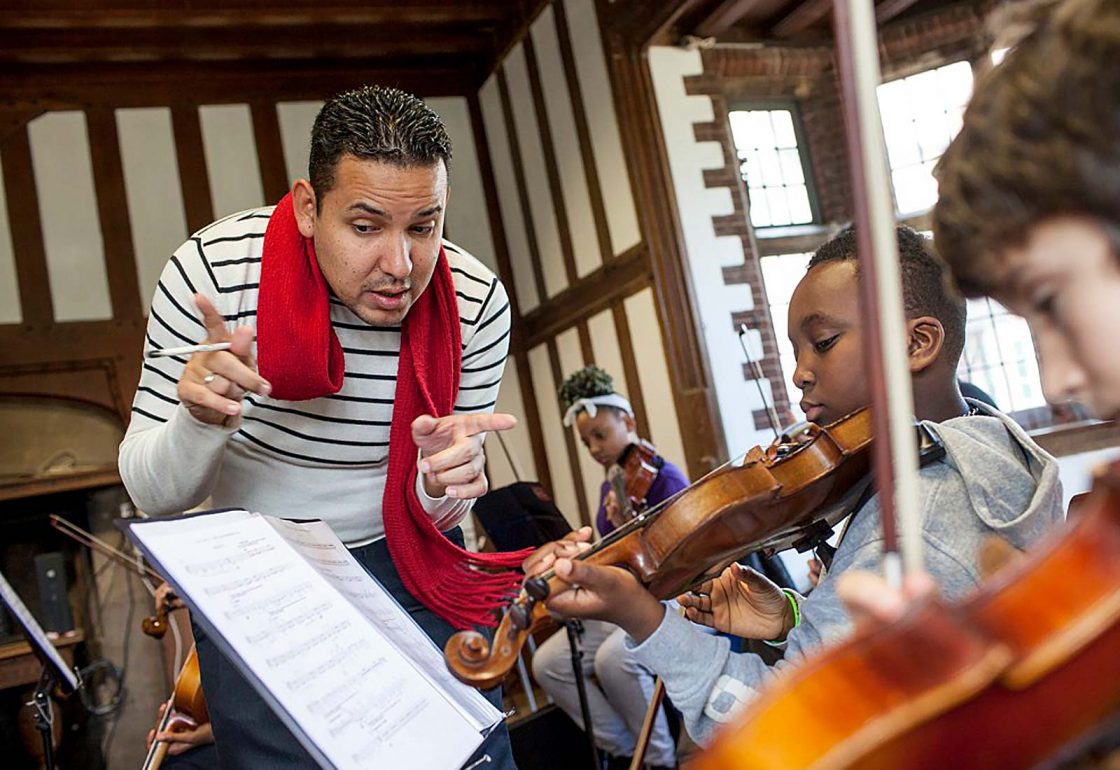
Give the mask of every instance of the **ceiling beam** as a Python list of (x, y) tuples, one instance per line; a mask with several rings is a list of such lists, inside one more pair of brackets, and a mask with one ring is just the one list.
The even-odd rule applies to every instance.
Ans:
[(601, 16), (605, 34), (614, 36), (621, 41), (639, 46), (660, 42), (675, 42), (661, 39), (678, 20), (699, 9), (706, 0), (679, 0), (651, 3), (646, 0), (618, 0), (605, 6), (605, 17)]
[(3, 9), (12, 3), (0, 2), (0, 28), (30, 29), (89, 28), (131, 29), (197, 27), (268, 27), (325, 24), (356, 25), (383, 24), (390, 18), (394, 24), (470, 24), (497, 25), (509, 17), (509, 10), (498, 5), (461, 4), (455, 7), (445, 3), (442, 7), (418, 7), (413, 4), (366, 4), (359, 6), (333, 5), (316, 6), (304, 0), (298, 3), (274, 3), (258, 9), (246, 8), (243, 0), (237, 8), (218, 8), (192, 7), (188, 9), (87, 8), (77, 9), (70, 7), (47, 11), (41, 3), (19, 11)]
[(496, 45), (491, 35), (474, 30), (437, 27), (410, 30), (400, 25), (381, 24), (358, 27), (313, 26), (298, 28), (243, 29), (234, 27), (212, 28), (151, 28), (127, 31), (100, 29), (46, 29), (24, 30), (0, 29), (0, 62), (44, 63), (117, 61), (282, 59), (301, 60), (321, 58), (389, 58), (403, 55), (418, 56), (438, 56), (442, 54), (480, 55), (489, 52)]
[(761, 5), (766, 0), (722, 0), (719, 4), (695, 27), (695, 34), (701, 37), (719, 37), (723, 35), (747, 14)]
[(791, 12), (782, 18), (768, 30), (768, 35), (780, 38), (786, 38), (794, 36), (802, 32), (829, 14), (833, 5), (832, 0), (805, 0)]
[(885, 0), (876, 6), (875, 13), (877, 23), (881, 25), (889, 21), (907, 10), (915, 4), (919, 0)]

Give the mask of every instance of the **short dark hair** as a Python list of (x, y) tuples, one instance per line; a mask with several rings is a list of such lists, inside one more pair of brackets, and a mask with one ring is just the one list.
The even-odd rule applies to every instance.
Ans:
[[(932, 252), (930, 240), (908, 226), (898, 225), (896, 229), (900, 260), (901, 275), (905, 312), (908, 319), (923, 316), (931, 316), (940, 320), (945, 332), (944, 359), (955, 366), (960, 357), (964, 347), (967, 312), (965, 300), (947, 285), (943, 262)], [(811, 258), (808, 265), (809, 271), (821, 264), (842, 261), (855, 261), (858, 270), (858, 244), (854, 227), (848, 227), (820, 247)]]
[(324, 195), (333, 188), (337, 164), (343, 155), (352, 155), (358, 158), (381, 161), (405, 168), (430, 166), (441, 160), (450, 169), (451, 142), (440, 117), (419, 98), (398, 89), (374, 85), (343, 92), (326, 102), (316, 117), (312, 131), (309, 161), (309, 178), (319, 206)]
[(1030, 32), (1009, 51), (1002, 62), (978, 80), (961, 130), (936, 167), (940, 196), (932, 217), (937, 247), (966, 297), (999, 292), (1008, 276), (1007, 249), (1022, 245), (1032, 226), (1057, 215), (1081, 215), (1097, 220), (1110, 238), (1114, 254), (1120, 255), (1120, 5), (1115, 0), (1069, 0), (1036, 4), (1026, 22)]

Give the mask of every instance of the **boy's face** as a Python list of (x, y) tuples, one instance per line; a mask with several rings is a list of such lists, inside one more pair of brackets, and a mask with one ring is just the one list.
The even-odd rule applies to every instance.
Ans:
[(1091, 407), (1102, 419), (1120, 417), (1120, 265), (1103, 228), (1091, 219), (1062, 215), (1032, 227), (1024, 244), (1004, 253), (1006, 291), (999, 292), (996, 298), (1028, 322), (1040, 354), (1043, 386), (1047, 399), (1053, 403), (1076, 399)]
[(796, 360), (793, 382), (802, 392), (801, 408), (812, 423), (827, 424), (871, 403), (870, 389), (865, 374), (857, 266), (854, 259), (821, 264), (808, 271), (795, 290), (789, 306), (788, 329)]

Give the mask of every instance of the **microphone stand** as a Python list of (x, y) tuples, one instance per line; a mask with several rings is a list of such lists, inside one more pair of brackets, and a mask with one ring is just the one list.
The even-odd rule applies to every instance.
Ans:
[(567, 632), (571, 653), (571, 661), (581, 708), (581, 713), (585, 732), (588, 738), (590, 751), (594, 770), (600, 770), (601, 766), (598, 752), (595, 742), (583, 672), (582, 661), (583, 652), (580, 646), (579, 639), (583, 629), (579, 620), (565, 620), (564, 624)]

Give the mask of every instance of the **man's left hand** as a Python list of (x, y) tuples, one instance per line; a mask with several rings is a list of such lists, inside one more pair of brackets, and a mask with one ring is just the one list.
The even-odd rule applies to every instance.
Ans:
[(424, 490), (433, 498), (445, 496), (464, 499), (477, 498), (488, 492), (488, 484), (485, 474), (485, 456), (483, 448), (486, 433), (490, 431), (508, 430), (518, 424), (515, 416), (499, 413), (436, 416), (424, 415), (414, 420), (411, 426), (413, 441), (420, 450), (419, 471), (424, 474)]

